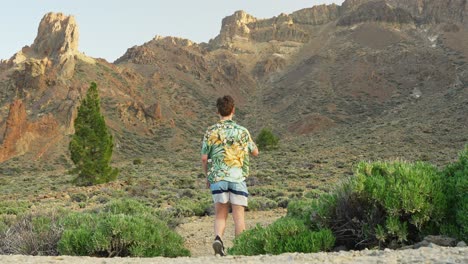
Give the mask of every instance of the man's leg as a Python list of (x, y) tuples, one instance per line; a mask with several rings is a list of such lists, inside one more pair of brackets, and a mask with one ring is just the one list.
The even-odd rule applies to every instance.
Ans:
[(221, 238), (223, 237), (226, 226), (226, 221), (228, 216), (229, 210), (229, 205), (228, 203), (222, 204), (224, 203), (216, 203), (215, 206), (215, 221), (214, 226), (215, 236), (219, 236)]
[(245, 219), (244, 221), (245, 213), (245, 207), (240, 205), (234, 205), (233, 203), (232, 208), (232, 212), (233, 218), (235, 225), (235, 235), (237, 236), (242, 233), (245, 229)]

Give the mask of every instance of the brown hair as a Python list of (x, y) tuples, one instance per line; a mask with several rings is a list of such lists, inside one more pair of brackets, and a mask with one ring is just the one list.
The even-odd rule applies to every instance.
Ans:
[(217, 108), (220, 115), (224, 117), (224, 116), (228, 116), (233, 112), (234, 106), (234, 100), (230, 95), (226, 95), (217, 99)]

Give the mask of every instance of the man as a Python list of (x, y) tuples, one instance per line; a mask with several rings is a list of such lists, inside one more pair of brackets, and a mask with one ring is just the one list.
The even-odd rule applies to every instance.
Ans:
[(224, 233), (230, 205), (235, 225), (235, 235), (237, 236), (245, 230), (244, 214), (244, 210), (247, 205), (248, 190), (246, 186), (245, 179), (249, 173), (249, 153), (254, 156), (258, 156), (259, 152), (247, 129), (237, 124), (232, 120), (235, 110), (233, 98), (228, 95), (217, 99), (217, 108), (220, 120), (217, 124), (209, 127), (204, 135), (201, 154), (202, 154), (202, 163), (203, 169), (207, 178), (207, 187), (210, 188), (215, 206), (215, 220), (214, 224), (215, 238), (213, 245), (215, 253), (225, 257), (224, 246), (222, 240)]

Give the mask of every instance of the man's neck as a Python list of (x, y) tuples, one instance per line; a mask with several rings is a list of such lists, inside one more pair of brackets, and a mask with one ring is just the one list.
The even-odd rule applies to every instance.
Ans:
[(232, 120), (233, 115), (232, 114), (228, 116), (220, 116), (220, 121)]

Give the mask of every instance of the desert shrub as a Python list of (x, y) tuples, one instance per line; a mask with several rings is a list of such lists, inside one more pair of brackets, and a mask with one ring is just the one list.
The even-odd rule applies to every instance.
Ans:
[(311, 216), (314, 208), (313, 207), (314, 201), (309, 199), (301, 199), (297, 200), (293, 200), (289, 201), (287, 208), (287, 216), (293, 218), (301, 220), (307, 225), (310, 226), (312, 225), (311, 220)]
[(278, 207), (283, 208), (287, 208), (290, 201), (288, 197), (278, 197), (274, 200), (277, 202)]
[(86, 202), (88, 200), (88, 196), (84, 193), (72, 193), (74, 194), (70, 194), (70, 199), (74, 202)]
[(141, 165), (143, 162), (141, 158), (137, 158), (133, 160), (133, 165)]
[(448, 204), (446, 212), (447, 219), (446, 223), (442, 226), (443, 232), (449, 235), (454, 236), (461, 240), (468, 241), (468, 145), (466, 145), (463, 151), (459, 155), (459, 160), (447, 166), (444, 171), (445, 192), (447, 199), (447, 204)]
[(156, 212), (150, 207), (145, 205), (140, 202), (133, 199), (118, 199), (112, 201), (104, 206), (101, 210), (103, 212), (107, 212), (113, 214), (137, 215), (146, 214), (152, 214)]
[(325, 193), (321, 190), (317, 189), (312, 189), (314, 190), (307, 191), (304, 195), (305, 198), (313, 199), (318, 198)]
[(33, 213), (27, 214), (21, 217), (15, 222), (8, 226), (4, 226), (3, 230), (0, 234), (0, 254), (6, 254), (35, 255), (58, 255), (57, 244), (63, 231), (62, 227), (59, 223), (59, 219), (62, 217), (62, 213), (52, 212), (46, 212), (44, 213)]
[(277, 148), (279, 141), (279, 137), (276, 136), (271, 130), (267, 128), (263, 128), (260, 132), (256, 139), (256, 142), (259, 148), (263, 150), (268, 150)]
[(278, 208), (278, 203), (275, 201), (265, 197), (250, 197), (249, 200), (247, 210), (252, 211), (265, 211), (273, 209)]
[(316, 231), (310, 230), (301, 220), (288, 217), (285, 217), (278, 220), (269, 226), (264, 228), (260, 226), (254, 228), (243, 233), (234, 240), (234, 246), (229, 249), (229, 253), (235, 255), (281, 254), (287, 252), (301, 252), (308, 253), (329, 250), (333, 248), (335, 240), (331, 231), (327, 229)]
[(61, 254), (66, 255), (89, 256), (110, 257), (121, 256), (147, 257), (162, 256), (168, 257), (187, 256), (191, 253), (183, 247), (183, 239), (173, 231), (169, 229), (167, 225), (152, 215), (134, 215), (103, 213), (92, 214), (90, 213), (74, 213), (69, 215), (64, 219), (63, 223), (65, 230), (58, 244), (58, 249)]
[(350, 248), (360, 248), (378, 246), (396, 246), (406, 243), (416, 242), (421, 239), (422, 234), (434, 231), (429, 229), (440, 225), (444, 218), (444, 213), (446, 202), (443, 191), (443, 181), (440, 173), (434, 166), (420, 162), (413, 164), (399, 161), (389, 163), (385, 162), (366, 163), (362, 161), (357, 167), (355, 176), (341, 185), (331, 194), (323, 195), (313, 207), (312, 220), (317, 227), (328, 227), (332, 229), (339, 245), (344, 245)]
[(0, 201), (0, 215), (6, 214), (9, 215), (18, 215), (27, 211), (28, 211), (31, 205), (29, 202), (25, 201), (20, 201), (7, 200), (3, 201)]
[(201, 200), (203, 201), (199, 201), (192, 199), (179, 199), (173, 208), (174, 217), (180, 217), (199, 216), (203, 216), (208, 215), (211, 207), (213, 207), (213, 204), (211, 200), (207, 199)]

